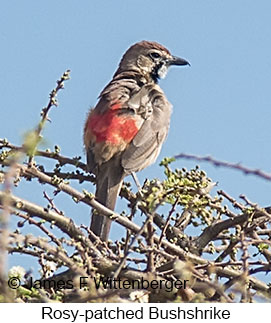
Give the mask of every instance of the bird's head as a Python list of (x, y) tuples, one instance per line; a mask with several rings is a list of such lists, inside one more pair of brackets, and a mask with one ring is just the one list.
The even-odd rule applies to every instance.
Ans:
[(116, 74), (125, 71), (131, 70), (140, 72), (148, 80), (152, 80), (156, 83), (160, 78), (164, 78), (166, 76), (168, 68), (172, 65), (191, 65), (185, 59), (174, 56), (170, 53), (168, 49), (158, 43), (154, 42), (146, 41), (142, 41), (135, 44), (129, 48), (123, 56)]

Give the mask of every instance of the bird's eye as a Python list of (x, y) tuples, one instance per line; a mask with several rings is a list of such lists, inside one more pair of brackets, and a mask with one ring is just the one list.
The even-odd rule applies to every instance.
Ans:
[(159, 59), (161, 56), (159, 53), (155, 52), (151, 52), (150, 55), (151, 57), (155, 59)]

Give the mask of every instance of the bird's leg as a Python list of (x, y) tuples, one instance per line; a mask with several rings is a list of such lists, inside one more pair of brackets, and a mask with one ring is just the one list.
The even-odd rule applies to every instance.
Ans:
[(143, 195), (142, 188), (138, 179), (135, 172), (132, 172), (131, 175), (136, 185), (138, 190), (137, 194), (138, 198), (137, 198), (136, 202), (133, 207), (133, 211), (134, 213), (137, 208), (137, 205), (139, 201), (143, 199)]
[(135, 172), (132, 172), (131, 175), (132, 176), (134, 181), (136, 185), (138, 190), (138, 194), (141, 199), (143, 198), (142, 187), (140, 184), (140, 183)]
[(141, 194), (141, 186), (139, 181), (135, 172), (132, 172), (131, 175), (132, 176), (135, 183), (137, 187), (139, 193)]

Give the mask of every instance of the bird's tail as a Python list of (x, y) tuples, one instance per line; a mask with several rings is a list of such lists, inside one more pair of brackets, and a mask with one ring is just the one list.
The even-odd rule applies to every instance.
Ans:
[[(96, 179), (96, 199), (102, 204), (108, 208), (114, 210), (117, 198), (123, 181), (124, 175), (123, 171), (120, 166), (117, 169), (109, 166), (111, 165), (102, 165), (102, 166)], [(108, 239), (111, 225), (112, 221), (101, 213), (97, 213), (97, 211), (93, 209), (90, 228), (92, 231), (94, 233), (102, 239), (100, 240), (107, 241)]]

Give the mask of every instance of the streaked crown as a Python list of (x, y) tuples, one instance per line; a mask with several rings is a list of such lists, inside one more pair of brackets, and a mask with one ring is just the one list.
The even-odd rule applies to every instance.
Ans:
[(119, 67), (115, 75), (116, 75), (122, 72), (131, 70), (139, 72), (149, 80), (154, 80), (152, 81), (157, 82), (159, 78), (164, 78), (166, 75), (169, 66), (174, 65), (189, 65), (189, 63), (184, 59), (173, 56), (167, 48), (156, 42), (145, 41), (141, 41), (131, 46), (122, 57)]

